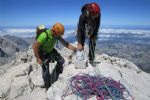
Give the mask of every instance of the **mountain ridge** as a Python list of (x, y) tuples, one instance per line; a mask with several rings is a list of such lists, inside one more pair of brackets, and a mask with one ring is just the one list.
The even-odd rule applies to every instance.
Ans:
[[(4, 66), (12, 66), (4, 72), (4, 73), (0, 75), (0, 99), (15, 100), (61, 100), (61, 96), (62, 96), (68, 84), (69, 80), (71, 77), (80, 73), (84, 73), (92, 75), (95, 74), (93, 67), (92, 67), (89, 63), (87, 68), (85, 69), (76, 69), (75, 66), (75, 62), (76, 58), (74, 54), (71, 61), (69, 57), (72, 53), (73, 52), (67, 49), (68, 48), (63, 48), (58, 50), (60, 53), (65, 59), (64, 70), (62, 74), (60, 74), (58, 80), (52, 84), (52, 86), (46, 92), (44, 88), (42, 88), (44, 84), (42, 78), (42, 68), (36, 62), (32, 48), (30, 47), (28, 51), (23, 52), (19, 52), (16, 54), (17, 58), (10, 63)], [(133, 63), (125, 59), (108, 56), (107, 54), (96, 54), (96, 61), (101, 63), (97, 64), (97, 66), (100, 70), (101, 74), (106, 77), (112, 77), (114, 80), (122, 82), (128, 89), (135, 100), (149, 100), (150, 98), (150, 89), (147, 87), (150, 87), (149, 82), (150, 84), (150, 75), (146, 73), (141, 70)], [(73, 94), (68, 96), (63, 100), (76, 100), (77, 96)], [(50, 73), (55, 64), (55, 63), (50, 64)], [(85, 53), (87, 56), (88, 49), (87, 45), (86, 46)], [(89, 100), (95, 100), (97, 99), (93, 98)], [(73, 43), (74, 46), (77, 43)], [(79, 100), (81, 99), (80, 97)]]

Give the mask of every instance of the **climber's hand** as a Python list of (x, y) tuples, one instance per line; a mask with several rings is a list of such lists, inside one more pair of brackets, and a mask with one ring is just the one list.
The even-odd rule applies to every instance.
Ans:
[(77, 50), (81, 51), (82, 50), (85, 48), (80, 44), (82, 43), (78, 43), (77, 48)]
[(40, 58), (37, 58), (37, 63), (41, 65), (42, 65), (43, 62), (42, 61)]

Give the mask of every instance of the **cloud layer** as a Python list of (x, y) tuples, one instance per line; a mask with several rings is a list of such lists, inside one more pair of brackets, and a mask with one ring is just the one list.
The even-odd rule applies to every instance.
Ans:
[(130, 34), (128, 33), (133, 34), (150, 34), (150, 30), (139, 30), (125, 29), (113, 29), (109, 28), (108, 30), (107, 28), (105, 29), (106, 28), (102, 29), (98, 32), (103, 33), (119, 33), (120, 34), (121, 33)]
[[(128, 34), (139, 35), (145, 37), (150, 37), (150, 30), (143, 30), (123, 29), (124, 28), (120, 29), (107, 28), (103, 28), (99, 30), (100, 35), (103, 37), (108, 37), (119, 34)], [(22, 29), (19, 28), (9, 29), (10, 28), (6, 29), (0, 30), (0, 35), (4, 35), (8, 34), (9, 35), (21, 36), (25, 37), (23, 36), (35, 36), (35, 29), (31, 28), (25, 28), (27, 29), (22, 28)], [(76, 31), (76, 29), (68, 29), (70, 30), (66, 30), (64, 36), (65, 37), (75, 35)]]
[(11, 34), (12, 33), (28, 33), (26, 32), (30, 33), (35, 32), (35, 29), (7, 29), (5, 30), (6, 32)]

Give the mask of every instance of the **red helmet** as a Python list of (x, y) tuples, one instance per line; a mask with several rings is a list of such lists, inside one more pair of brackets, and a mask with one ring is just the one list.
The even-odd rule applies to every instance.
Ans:
[(92, 15), (96, 15), (100, 13), (100, 8), (98, 4), (96, 3), (92, 3), (88, 5), (88, 8), (90, 12)]

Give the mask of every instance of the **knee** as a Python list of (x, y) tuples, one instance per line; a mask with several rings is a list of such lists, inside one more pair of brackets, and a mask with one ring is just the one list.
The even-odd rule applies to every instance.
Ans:
[(44, 79), (48, 77), (49, 77), (49, 70), (47, 69), (42, 71), (42, 76)]

